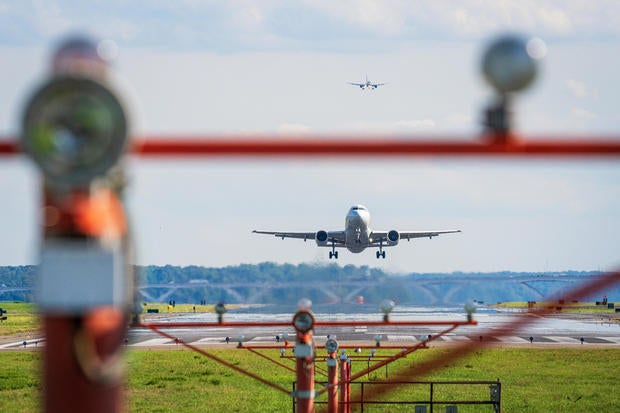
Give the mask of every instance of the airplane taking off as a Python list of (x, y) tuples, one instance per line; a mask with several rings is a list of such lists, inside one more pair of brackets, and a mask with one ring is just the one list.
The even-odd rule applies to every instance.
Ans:
[(380, 86), (387, 84), (385, 83), (373, 83), (369, 81), (367, 75), (366, 77), (366, 81), (363, 83), (348, 82), (349, 84), (360, 87), (363, 90), (373, 90)]
[(405, 239), (409, 241), (413, 238), (431, 238), (441, 234), (462, 232), (459, 230), (419, 231), (399, 231), (395, 230), (385, 231), (370, 230), (370, 214), (367, 208), (362, 205), (356, 205), (350, 208), (345, 218), (345, 230), (329, 231), (321, 230), (314, 232), (278, 232), (254, 230), (252, 233), (272, 235), (283, 238), (296, 238), (305, 240), (315, 240), (319, 247), (332, 247), (328, 257), (338, 259), (338, 252), (335, 248), (346, 248), (353, 253), (359, 253), (370, 247), (378, 247), (376, 258), (385, 258), (384, 247), (396, 246), (400, 240)]

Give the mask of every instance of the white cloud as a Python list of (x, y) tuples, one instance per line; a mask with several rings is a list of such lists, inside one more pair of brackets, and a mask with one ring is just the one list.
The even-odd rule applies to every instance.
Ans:
[(32, 3), (34, 10), (32, 17), (34, 20), (35, 26), (42, 34), (56, 36), (65, 34), (74, 26), (64, 13), (62, 9), (57, 2), (49, 1), (36, 0)]
[(591, 120), (597, 118), (596, 114), (590, 111), (583, 108), (573, 108), (572, 113), (575, 117), (586, 120)]
[(583, 82), (574, 79), (570, 79), (566, 81), (566, 85), (571, 93), (576, 97), (579, 98), (583, 98), (587, 96), (588, 94), (588, 90), (587, 85)]
[(436, 125), (435, 121), (427, 118), (427, 119), (403, 120), (398, 121), (396, 124), (399, 127), (414, 129), (426, 129), (435, 127)]
[(281, 124), (278, 128), (278, 132), (280, 135), (295, 136), (301, 136), (309, 133), (312, 129), (308, 126), (303, 124), (290, 123)]
[(536, 11), (537, 19), (542, 26), (555, 33), (562, 34), (569, 33), (574, 30), (572, 20), (568, 13), (572, 10), (562, 10), (558, 8), (545, 8), (547, 7), (537, 8), (532, 8)]

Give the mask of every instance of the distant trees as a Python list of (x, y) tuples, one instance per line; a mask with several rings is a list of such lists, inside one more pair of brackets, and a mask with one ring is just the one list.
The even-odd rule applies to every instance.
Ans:
[[(174, 300), (178, 303), (214, 303), (220, 301), (238, 304), (240, 297), (262, 303), (296, 303), (299, 298), (307, 297), (317, 304), (330, 302), (336, 297), (340, 300), (355, 301), (358, 295), (363, 296), (366, 303), (370, 305), (377, 304), (387, 297), (402, 305), (416, 305), (459, 304), (471, 299), (492, 303), (499, 301), (523, 301), (538, 300), (541, 294), (545, 296), (569, 287), (571, 283), (536, 279), (541, 274), (519, 272), (473, 273), (413, 273), (405, 275), (388, 274), (377, 268), (350, 265), (340, 266), (334, 263), (328, 265), (302, 264), (294, 265), (265, 262), (258, 264), (244, 264), (219, 268), (209, 268), (198, 266), (136, 266), (141, 285), (164, 285), (159, 288), (149, 288), (148, 293), (153, 297), (165, 296), (164, 302)], [(0, 287), (32, 288), (36, 277), (36, 266), (0, 266)], [(3, 292), (0, 288), (0, 301), (33, 301), (33, 291)], [(569, 275), (576, 280), (594, 275), (595, 271), (570, 271), (559, 273), (545, 273), (545, 275)], [(620, 286), (605, 292), (611, 301), (620, 300)], [(196, 284), (189, 288), (178, 289), (168, 295), (170, 284)], [(525, 283), (514, 279), (520, 276), (531, 277), (536, 281)], [(214, 284), (219, 285), (236, 284), (234, 288), (214, 288)], [(329, 289), (320, 287), (326, 283), (330, 285)], [(289, 283), (289, 288), (283, 288), (282, 283)], [(493, 278), (493, 282), (485, 282), (486, 278)], [(248, 284), (241, 288), (240, 283)], [(534, 296), (536, 290), (539, 296)]]

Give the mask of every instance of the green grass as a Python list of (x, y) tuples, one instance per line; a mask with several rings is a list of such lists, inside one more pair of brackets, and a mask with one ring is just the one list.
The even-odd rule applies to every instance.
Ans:
[[(583, 412), (620, 411), (620, 394), (617, 382), (620, 369), (620, 349), (590, 349), (581, 347), (573, 349), (489, 349), (477, 352), (466, 358), (444, 365), (443, 369), (427, 377), (410, 377), (416, 380), (502, 380), (502, 412)], [(229, 369), (196, 353), (180, 348), (176, 350), (131, 350), (126, 353), (127, 376), (126, 393), (129, 412), (247, 412), (251, 411), (272, 412), (290, 412), (292, 404), (289, 396)], [(37, 351), (0, 352), (0, 411), (15, 412), (38, 411), (40, 386), (39, 367), (41, 353)], [(248, 370), (287, 389), (291, 389), (294, 374), (244, 350), (236, 350), (231, 345), (231, 349), (209, 351), (237, 366)], [(430, 357), (441, 357), (449, 352), (449, 348), (434, 348), (417, 352), (389, 367), (388, 374), (392, 375), (400, 368), (412, 368)], [(435, 390), (437, 396), (487, 398), (489, 389), (485, 386), (470, 389), (439, 385)], [(427, 397), (427, 389), (399, 387), (397, 391), (381, 398), (395, 400), (410, 400), (416, 397)], [(364, 412), (412, 411), (412, 407), (385, 406), (365, 407)], [(459, 406), (460, 413), (493, 411), (490, 406)], [(371, 380), (379, 381), (385, 379), (385, 367), (370, 375)], [(354, 373), (366, 367), (366, 361), (353, 361), (352, 368)], [(279, 360), (277, 349), (264, 352)], [(282, 360), (286, 364), (294, 366), (291, 360)], [(377, 354), (390, 354), (386, 349)], [(436, 411), (446, 410), (442, 405)], [(324, 362), (319, 362), (318, 366), (324, 367)]]
[(20, 333), (34, 333), (39, 329), (40, 322), (36, 307), (34, 303), (14, 302), (0, 302), (0, 307), (8, 312), (4, 315), (8, 319), (4, 321), (0, 321), (0, 336), (10, 335)]

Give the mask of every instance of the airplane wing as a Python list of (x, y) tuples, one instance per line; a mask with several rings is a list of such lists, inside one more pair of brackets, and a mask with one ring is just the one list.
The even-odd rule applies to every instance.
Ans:
[[(431, 238), (442, 234), (453, 233), (458, 233), (462, 230), (441, 230), (437, 231), (399, 231), (399, 237), (401, 241), (405, 239), (410, 240), (416, 238), (426, 238), (433, 239)], [(374, 231), (370, 234), (373, 241), (373, 245), (378, 245), (382, 242), (386, 242), (388, 239), (388, 231)]]
[(365, 84), (361, 83), (348, 82), (348, 84), (356, 86), (361, 87), (365, 86)]
[[(311, 240), (315, 240), (316, 232), (290, 232), (268, 231), (264, 231), (254, 230), (251, 232), (258, 234), (274, 235), (276, 237), (283, 238), (292, 238), (303, 239), (304, 241)], [(328, 231), (327, 234), (327, 243), (330, 244), (325, 246), (330, 246), (333, 242), (335, 246), (344, 245), (345, 239), (344, 231)]]
[(372, 87), (376, 88), (380, 86), (386, 85), (388, 83), (375, 83), (377, 84), (372, 84)]

